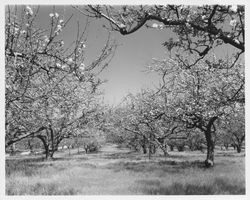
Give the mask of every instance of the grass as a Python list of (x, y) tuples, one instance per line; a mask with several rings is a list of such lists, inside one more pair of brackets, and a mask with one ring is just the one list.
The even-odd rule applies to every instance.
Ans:
[(153, 195), (157, 194), (164, 195), (188, 195), (221, 194), (245, 194), (245, 159), (244, 154), (238, 154), (233, 152), (227, 153), (218, 152), (216, 155), (216, 164), (214, 168), (208, 169), (204, 168), (202, 161), (206, 155), (199, 152), (171, 152), (171, 156), (167, 158), (158, 156), (149, 161), (147, 157), (133, 152), (122, 151), (106, 153), (99, 153), (87, 155), (83, 154), (77, 155), (72, 151), (71, 157), (65, 152), (60, 152), (55, 155), (55, 160), (44, 161), (42, 157), (14, 157), (6, 159), (6, 195), (110, 195), (123, 195), (144, 194)]

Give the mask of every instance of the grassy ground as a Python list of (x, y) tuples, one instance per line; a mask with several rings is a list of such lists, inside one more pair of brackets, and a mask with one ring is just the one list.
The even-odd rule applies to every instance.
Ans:
[(77, 154), (76, 150), (69, 156), (67, 152), (60, 152), (56, 154), (54, 160), (44, 161), (42, 157), (36, 156), (28, 156), (10, 157), (6, 159), (6, 195), (86, 195), (103, 194), (101, 195), (125, 194), (129, 195), (134, 194), (152, 194), (172, 195), (195, 194), (245, 194), (245, 160), (244, 153), (238, 154), (232, 151), (217, 151), (215, 159), (216, 164), (214, 168), (208, 169), (204, 168), (202, 162), (205, 158), (205, 154), (198, 152), (170, 152), (170, 157), (166, 158), (158, 156), (154, 157), (149, 161), (147, 157), (137, 153), (131, 152), (126, 149), (119, 149), (114, 146), (106, 146), (101, 152), (93, 154)]

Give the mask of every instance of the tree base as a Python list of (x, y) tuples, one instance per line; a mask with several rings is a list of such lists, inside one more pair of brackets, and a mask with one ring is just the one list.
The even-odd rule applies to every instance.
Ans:
[(213, 167), (214, 166), (214, 162), (212, 160), (208, 159), (206, 160), (205, 161), (205, 167), (210, 168), (208, 167)]

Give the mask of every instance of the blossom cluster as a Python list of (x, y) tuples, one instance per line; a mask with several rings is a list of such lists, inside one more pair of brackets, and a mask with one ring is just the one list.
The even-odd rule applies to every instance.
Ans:
[(26, 11), (26, 15), (31, 16), (33, 15), (33, 11), (30, 6), (26, 6), (25, 11)]

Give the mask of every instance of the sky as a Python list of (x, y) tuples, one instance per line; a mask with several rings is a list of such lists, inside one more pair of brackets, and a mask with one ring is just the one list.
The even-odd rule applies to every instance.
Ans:
[[(123, 97), (130, 93), (134, 94), (138, 92), (143, 88), (156, 88), (159, 84), (159, 78), (157, 74), (145, 72), (147, 66), (152, 60), (154, 58), (162, 59), (166, 54), (166, 49), (161, 44), (171, 36), (171, 32), (164, 30), (155, 30), (144, 27), (132, 34), (124, 36), (114, 31), (111, 33), (113, 39), (115, 39), (118, 45), (115, 54), (108, 67), (101, 73), (99, 77), (108, 81), (99, 88), (104, 91), (104, 102), (114, 105), (119, 104)], [(87, 58), (86, 63), (95, 58), (99, 55), (101, 49), (104, 45), (107, 38), (107, 30), (102, 26), (108, 22), (104, 20), (89, 19), (91, 20), (90, 26), (88, 28), (88, 33), (86, 45), (86, 52)], [(69, 24), (63, 31), (61, 36), (66, 45), (76, 37), (77, 29), (77, 21), (79, 21), (82, 30), (86, 21), (86, 17), (69, 5), (66, 6), (56, 6), (55, 11), (62, 17), (63, 15), (66, 20), (71, 14), (74, 14)], [(53, 6), (41, 6), (39, 12), (37, 23), (42, 27), (46, 27), (50, 22), (49, 14), (53, 11)]]

